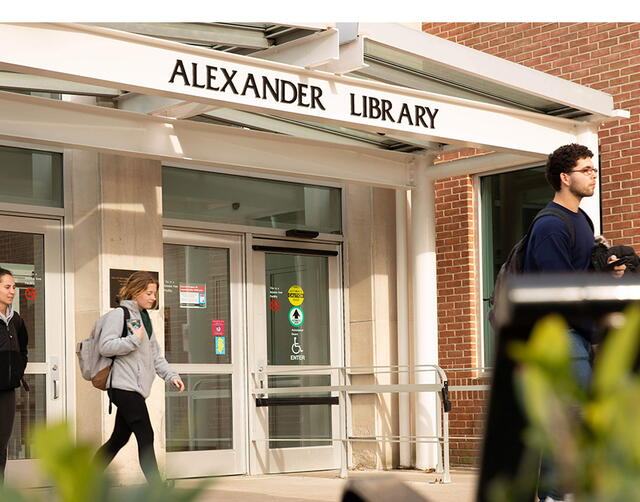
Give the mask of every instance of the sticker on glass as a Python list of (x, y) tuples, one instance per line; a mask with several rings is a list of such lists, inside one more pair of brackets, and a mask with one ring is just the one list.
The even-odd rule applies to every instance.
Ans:
[(211, 335), (214, 336), (224, 336), (225, 334), (225, 321), (223, 320), (212, 320), (211, 323)]
[(215, 336), (215, 354), (218, 355), (226, 355), (226, 337), (224, 336)]
[(304, 314), (303, 310), (299, 307), (292, 307), (289, 311), (288, 316), (290, 324), (294, 327), (300, 327), (304, 322)]
[(304, 301), (304, 292), (301, 287), (297, 285), (292, 285), (288, 290), (287, 296), (289, 301), (292, 305), (297, 306), (301, 305)]
[(179, 290), (180, 308), (206, 308), (206, 284), (180, 284)]

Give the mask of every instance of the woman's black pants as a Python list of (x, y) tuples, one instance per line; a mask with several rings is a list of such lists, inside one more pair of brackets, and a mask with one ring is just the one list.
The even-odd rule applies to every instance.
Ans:
[(12, 431), (14, 421), (16, 405), (15, 394), (15, 389), (0, 390), (0, 483), (2, 483), (4, 479), (4, 475), (7, 458), (7, 452), (8, 444)]
[(136, 436), (140, 466), (148, 482), (160, 478), (153, 445), (154, 435), (145, 401), (142, 395), (136, 392), (117, 389), (109, 389), (109, 394), (117, 409), (114, 430), (109, 440), (98, 450), (96, 457), (101, 458), (105, 462), (105, 467), (111, 462), (119, 450), (126, 445), (132, 433)]

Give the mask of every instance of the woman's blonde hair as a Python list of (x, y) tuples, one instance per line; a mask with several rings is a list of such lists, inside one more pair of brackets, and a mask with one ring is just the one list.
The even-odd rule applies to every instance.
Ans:
[[(129, 276), (126, 283), (120, 290), (118, 296), (119, 300), (131, 300), (139, 294), (145, 291), (152, 282), (159, 290), (159, 283), (151, 273), (146, 271), (136, 271)], [(153, 306), (156, 307), (157, 299)]]

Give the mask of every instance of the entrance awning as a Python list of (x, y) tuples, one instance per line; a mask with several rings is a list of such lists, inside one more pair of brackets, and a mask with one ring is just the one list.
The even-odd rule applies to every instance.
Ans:
[[(245, 142), (250, 130), (262, 132), (261, 141), (284, 148), (290, 143), (314, 168), (289, 165), (274, 154), (273, 172), (405, 188), (412, 186), (415, 156), (427, 150), (436, 154), (473, 147), (509, 155), (520, 163), (539, 159), (561, 144), (577, 141), (576, 137), (605, 120), (621, 116), (614, 108), (611, 96), (396, 24), (324, 24), (290, 26), (263, 24), (175, 23), (128, 23), (104, 26), (79, 24), (0, 24), (0, 45), (12, 48), (0, 54), (0, 89), (92, 95), (118, 109), (106, 110), (102, 107), (48, 100), (4, 94), (0, 99), (2, 114), (0, 138), (32, 141), (192, 163), (235, 166), (265, 170), (258, 157), (228, 158), (226, 145)], [(26, 126), (24, 111), (52, 125), (50, 132)], [(325, 144), (336, 145), (343, 162), (319, 152)], [(86, 140), (80, 141), (82, 125), (90, 121), (92, 126)], [(349, 175), (336, 167), (349, 158)], [(204, 155), (203, 138), (216, 147)]]

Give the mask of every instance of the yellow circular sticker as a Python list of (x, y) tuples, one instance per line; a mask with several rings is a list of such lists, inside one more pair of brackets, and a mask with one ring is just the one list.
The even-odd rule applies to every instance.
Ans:
[(290, 303), (295, 306), (298, 306), (302, 304), (304, 300), (304, 292), (301, 287), (297, 285), (292, 285), (288, 290), (287, 296)]

